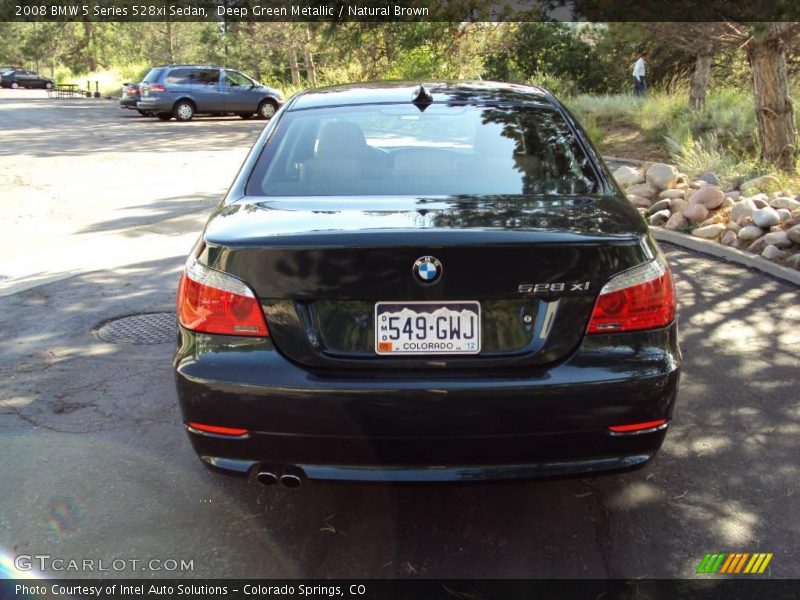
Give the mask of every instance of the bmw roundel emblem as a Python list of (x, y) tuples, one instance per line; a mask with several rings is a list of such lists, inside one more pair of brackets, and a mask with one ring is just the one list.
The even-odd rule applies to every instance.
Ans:
[(430, 256), (423, 256), (415, 261), (412, 269), (415, 277), (420, 283), (427, 284), (431, 284), (437, 282), (440, 278), (442, 274), (442, 265), (440, 261), (434, 257)]

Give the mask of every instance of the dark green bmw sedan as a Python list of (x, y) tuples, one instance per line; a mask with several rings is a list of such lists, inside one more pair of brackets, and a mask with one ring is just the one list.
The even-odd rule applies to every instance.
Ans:
[(542, 477), (614, 471), (641, 466), (654, 456), (665, 438), (678, 388), (681, 358), (677, 337), (676, 298), (669, 267), (636, 209), (626, 200), (576, 121), (554, 97), (540, 88), (496, 83), (429, 83), (360, 84), (306, 91), (291, 98), (263, 130), (227, 194), (214, 211), (187, 262), (178, 291), (179, 332), (174, 367), (183, 419), (194, 449), (208, 467), (251, 476), (262, 483), (298, 487), (305, 479), (383, 482), (430, 482)]

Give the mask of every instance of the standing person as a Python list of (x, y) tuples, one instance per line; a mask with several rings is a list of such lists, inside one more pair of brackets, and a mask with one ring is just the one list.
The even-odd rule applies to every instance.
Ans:
[(633, 68), (633, 77), (634, 95), (639, 96), (644, 95), (647, 89), (646, 82), (646, 69), (647, 53), (643, 52), (636, 61)]

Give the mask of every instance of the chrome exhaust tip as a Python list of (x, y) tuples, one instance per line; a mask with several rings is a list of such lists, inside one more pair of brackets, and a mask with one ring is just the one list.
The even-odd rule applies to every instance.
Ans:
[(276, 474), (270, 471), (260, 471), (257, 475), (258, 482), (266, 486), (274, 485), (278, 482), (278, 478)]
[(280, 482), (285, 488), (296, 489), (302, 486), (302, 478), (298, 475), (290, 473), (286, 473), (280, 476)]

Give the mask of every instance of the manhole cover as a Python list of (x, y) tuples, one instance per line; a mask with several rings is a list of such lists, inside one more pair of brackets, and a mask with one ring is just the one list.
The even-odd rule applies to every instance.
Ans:
[(99, 338), (110, 343), (142, 345), (147, 345), (171, 342), (175, 340), (176, 319), (174, 313), (143, 313), (113, 319), (102, 324), (96, 331)]

